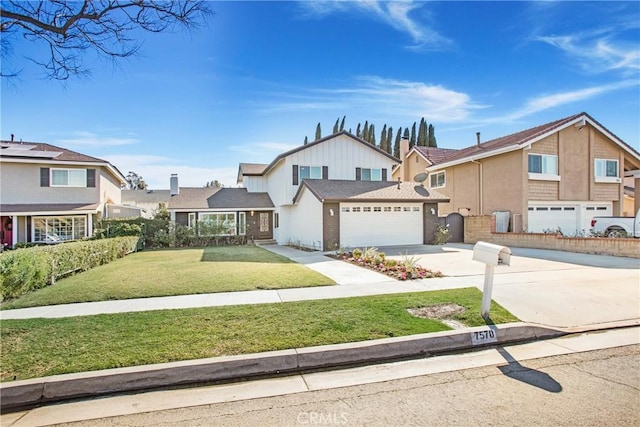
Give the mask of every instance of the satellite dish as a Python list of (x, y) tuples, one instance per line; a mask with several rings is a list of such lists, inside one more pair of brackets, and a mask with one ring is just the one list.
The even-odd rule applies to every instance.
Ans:
[(419, 183), (423, 186), (423, 182), (427, 180), (428, 176), (428, 173), (422, 172), (424, 173), (418, 173), (418, 174), (414, 176), (414, 181)]

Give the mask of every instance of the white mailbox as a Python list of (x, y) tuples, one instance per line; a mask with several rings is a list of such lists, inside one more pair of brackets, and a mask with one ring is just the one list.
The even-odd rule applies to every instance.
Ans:
[(473, 260), (481, 262), (485, 264), (485, 271), (484, 286), (482, 302), (482, 309), (481, 313), (483, 317), (488, 318), (490, 309), (494, 270), (494, 268), (500, 264), (509, 266), (511, 258), (511, 250), (507, 247), (479, 241), (474, 245), (473, 252)]
[(509, 248), (494, 244), (479, 241), (474, 245), (473, 252), (473, 260), (481, 262), (490, 265), (496, 266), (499, 264), (510, 266), (511, 252)]

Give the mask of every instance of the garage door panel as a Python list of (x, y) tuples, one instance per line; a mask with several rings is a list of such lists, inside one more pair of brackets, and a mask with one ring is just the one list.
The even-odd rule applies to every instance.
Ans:
[[(342, 204), (342, 208), (349, 208), (349, 212), (340, 211), (340, 240), (342, 245), (353, 247), (370, 246), (405, 245), (423, 244), (423, 226), (422, 205), (407, 206), (371, 204)], [(384, 207), (391, 207), (391, 211), (385, 211)], [(354, 212), (354, 208), (360, 208), (359, 212)], [(396, 207), (401, 207), (400, 211), (393, 210)], [(371, 212), (365, 212), (364, 208), (369, 208)], [(373, 211), (377, 206), (381, 211)], [(404, 210), (409, 207), (409, 211)]]
[(528, 232), (537, 232), (554, 231), (560, 229), (565, 236), (570, 236), (579, 235), (583, 233), (589, 233), (590, 223), (593, 216), (604, 216), (611, 215), (612, 207), (611, 203), (585, 202), (574, 202), (571, 204), (541, 204), (529, 205), (528, 212)]

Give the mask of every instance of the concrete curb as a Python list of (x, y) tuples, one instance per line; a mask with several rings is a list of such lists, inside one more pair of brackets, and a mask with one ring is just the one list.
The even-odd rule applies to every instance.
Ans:
[[(517, 322), (505, 324), (469, 328), (458, 330), (333, 345), (195, 360), (52, 376), (0, 384), (0, 409), (3, 413), (37, 406), (43, 404), (78, 398), (95, 397), (110, 394), (211, 382), (239, 380), (260, 376), (273, 376), (317, 369), (380, 362), (396, 359), (435, 355), (439, 353), (452, 352), (490, 345), (500, 345), (517, 342), (553, 338), (572, 333), (565, 330)], [(484, 344), (473, 344), (472, 337), (476, 331), (495, 331), (495, 341)]]

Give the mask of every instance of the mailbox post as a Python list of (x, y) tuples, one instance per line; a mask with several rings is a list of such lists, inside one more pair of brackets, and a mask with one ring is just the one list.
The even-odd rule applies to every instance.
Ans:
[(494, 268), (499, 264), (510, 265), (511, 252), (509, 248), (502, 246), (480, 241), (474, 245), (473, 252), (473, 260), (481, 262), (485, 264), (485, 272), (482, 305), (481, 313), (484, 318), (489, 317), (490, 305), (492, 298), (492, 289), (494, 272)]

